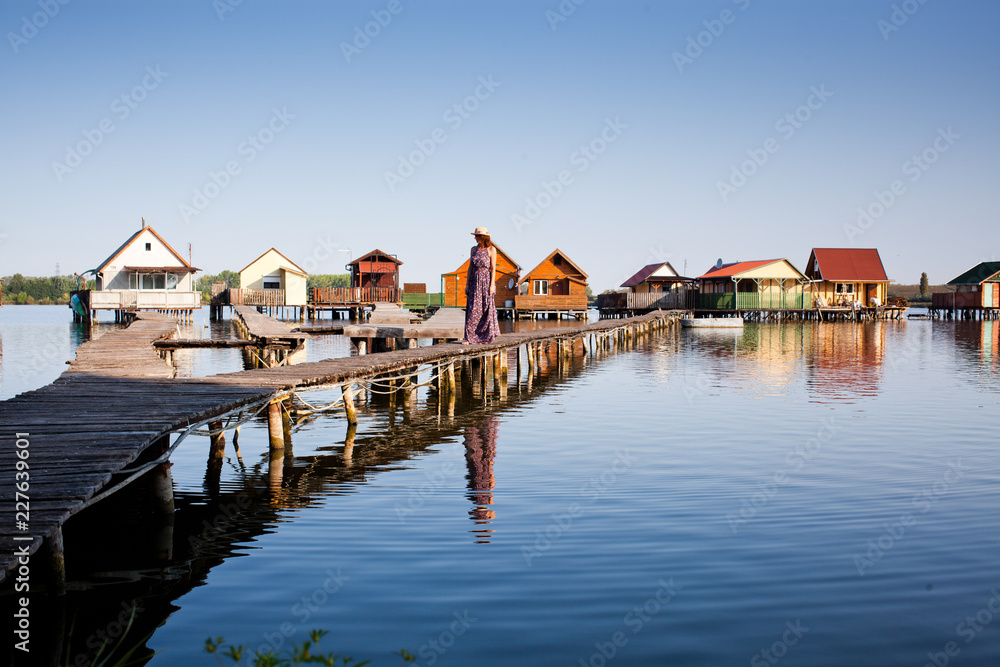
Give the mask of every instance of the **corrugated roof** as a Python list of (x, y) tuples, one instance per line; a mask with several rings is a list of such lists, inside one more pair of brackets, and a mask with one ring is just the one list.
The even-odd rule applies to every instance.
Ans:
[[(888, 281), (878, 250), (873, 248), (868, 249), (860, 248), (814, 248), (805, 271), (813, 278), (819, 278), (830, 281), (851, 281), (884, 282)], [(818, 277), (813, 275), (816, 260), (819, 265)]]
[(988, 261), (980, 263), (947, 283), (949, 285), (976, 284), (980, 284), (987, 281), (994, 282), (998, 282), (1000, 271), (1000, 261)]
[(721, 278), (732, 277), (745, 272), (756, 268), (774, 263), (784, 261), (781, 259), (771, 259), (769, 260), (746, 261), (724, 264), (719, 268), (713, 267), (703, 275), (698, 278), (702, 279)]

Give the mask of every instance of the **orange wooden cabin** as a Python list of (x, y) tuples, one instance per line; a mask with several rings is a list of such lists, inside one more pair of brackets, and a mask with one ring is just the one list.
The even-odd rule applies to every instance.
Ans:
[[(505, 252), (498, 246), (494, 245), (497, 251), (497, 266), (495, 302), (498, 310), (512, 311), (519, 282), (521, 267)], [(465, 262), (453, 273), (442, 274), (442, 283), (443, 303), (444, 307), (466, 307), (466, 298), (465, 291), (471, 258), (467, 258)]]
[(560, 250), (556, 249), (521, 280), (520, 292), (515, 299), (515, 311), (517, 315), (534, 316), (538, 314), (568, 314), (581, 318), (586, 316), (587, 306), (587, 274)]

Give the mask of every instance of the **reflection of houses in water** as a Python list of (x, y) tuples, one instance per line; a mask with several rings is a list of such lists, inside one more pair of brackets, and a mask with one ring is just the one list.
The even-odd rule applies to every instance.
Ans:
[[(218, 461), (207, 469), (202, 491), (176, 493), (174, 518), (168, 522), (143, 513), (148, 504), (134, 494), (148, 493), (139, 480), (109, 499), (79, 513), (64, 526), (71, 593), (64, 598), (41, 596), (32, 606), (33, 637), (39, 644), (39, 664), (60, 664), (68, 653), (73, 665), (93, 662), (98, 645), (91, 641), (134, 604), (137, 612), (124, 649), (135, 647), (137, 660), (152, 658), (152, 651), (144, 645), (176, 607), (175, 601), (205, 582), (214, 567), (243, 554), (260, 535), (280, 531), (290, 508), (306, 508), (328, 502), (331, 496), (356, 493), (381, 473), (400, 468), (401, 464), (463, 434), (467, 440), (468, 497), (476, 506), (470, 513), (482, 543), (492, 531), (481, 525), (492, 521), (493, 462), (497, 445), (497, 416), (507, 409), (522, 409), (582, 371), (586, 363), (579, 357), (556, 365), (553, 349), (552, 359), (537, 366), (531, 384), (513, 379), (506, 398), (478, 396), (465, 389), (458, 397), (454, 416), (445, 416), (434, 390), (411, 402), (384, 394), (371, 394), (356, 407), (369, 421), (360, 433), (350, 428), (344, 441), (320, 447), (308, 455), (294, 456), (291, 442), (286, 445), (284, 459), (270, 464), (266, 445), (256, 451), (250, 429), (243, 428), (242, 460)], [(331, 419), (337, 429), (342, 420), (314, 414), (301, 419), (310, 431), (318, 420)], [(477, 371), (463, 372), (461, 386), (470, 387)], [(258, 448), (267, 432), (262, 416), (257, 430)], [(219, 482), (222, 468), (230, 471), (230, 478)], [(393, 415), (401, 409), (405, 419), (395, 420)]]
[(964, 360), (976, 374), (986, 374), (982, 379), (988, 387), (992, 387), (996, 390), (1000, 389), (1000, 321), (990, 320), (956, 322), (954, 329), (956, 348), (959, 352), (959, 357)]
[(881, 322), (854, 326), (814, 326), (810, 330), (808, 389), (813, 397), (820, 400), (858, 399), (877, 396), (882, 382), (885, 349), (886, 327), (891, 325)]
[[(478, 526), (489, 525), (496, 514), (492, 511), (494, 482), (493, 463), (496, 455), (497, 437), (497, 417), (491, 414), (479, 421), (466, 427), (464, 440), (466, 451), (468, 495), (475, 507), (468, 513)], [(489, 542), (489, 534), (494, 531), (490, 529), (480, 528), (472, 531), (479, 535), (479, 542)]]

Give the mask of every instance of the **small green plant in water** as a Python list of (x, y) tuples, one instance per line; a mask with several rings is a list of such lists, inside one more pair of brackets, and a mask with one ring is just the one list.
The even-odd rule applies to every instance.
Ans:
[[(321, 638), (330, 633), (324, 630), (310, 630), (309, 640), (299, 644), (294, 644), (284, 652), (276, 653), (273, 649), (265, 652), (256, 651), (251, 657), (245, 645), (223, 645), (224, 639), (220, 637), (206, 639), (204, 651), (215, 656), (220, 665), (225, 667), (228, 662), (239, 667), (291, 667), (299, 665), (314, 664), (325, 665), (329, 667), (361, 667), (370, 664), (369, 660), (355, 662), (353, 658), (322, 652), (319, 645)], [(412, 662), (417, 658), (404, 649), (397, 654), (403, 658), (404, 664)]]

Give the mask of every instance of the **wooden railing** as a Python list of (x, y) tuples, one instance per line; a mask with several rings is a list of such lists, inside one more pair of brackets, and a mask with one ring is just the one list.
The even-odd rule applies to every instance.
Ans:
[[(104, 291), (90, 290), (82, 290), (79, 294), (88, 293), (85, 302), (92, 310), (108, 309), (115, 310), (157, 309), (167, 310), (172, 309), (192, 309), (201, 307), (201, 293), (172, 290), (108, 290)], [(86, 297), (81, 296), (81, 301)]]
[(404, 306), (415, 307), (420, 307), (443, 306), (443, 293), (408, 293), (404, 292), (402, 295), (402, 302)]
[[(777, 310), (802, 309), (804, 301), (802, 293), (774, 293), (740, 292), (735, 294), (735, 309), (744, 310)], [(704, 309), (734, 309), (734, 293), (727, 293), (701, 294), (699, 300), (699, 308)]]
[(597, 308), (604, 310), (653, 310), (657, 309), (670, 310), (687, 309), (687, 297), (689, 292), (685, 290), (667, 292), (618, 292), (598, 295)]
[(515, 295), (515, 310), (587, 310), (587, 295)]
[(353, 288), (347, 287), (336, 287), (332, 288), (310, 288), (309, 304), (314, 305), (351, 305), (381, 303), (402, 303), (402, 291), (396, 288), (378, 287)]
[(285, 290), (281, 289), (230, 288), (228, 291), (229, 296), (228, 305), (267, 306), (285, 306)]
[(932, 307), (944, 309), (957, 308), (977, 308), (982, 306), (983, 296), (981, 292), (976, 291), (974, 292), (943, 292), (933, 293), (932, 298)]

